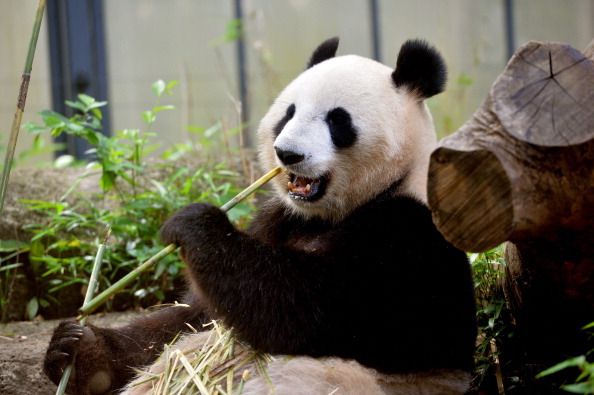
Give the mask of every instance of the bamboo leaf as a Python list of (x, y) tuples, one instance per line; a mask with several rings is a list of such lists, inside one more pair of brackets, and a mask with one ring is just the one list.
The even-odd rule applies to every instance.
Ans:
[(79, 102), (74, 102), (66, 100), (65, 103), (67, 105), (72, 108), (80, 110), (82, 112), (86, 112), (86, 107), (83, 103)]
[(0, 268), (0, 272), (6, 271), (23, 266), (23, 264), (21, 263), (13, 263), (15, 264), (10, 264), (5, 266), (1, 266)]
[(585, 356), (584, 355), (566, 360), (543, 371), (536, 375), (537, 379), (560, 371), (565, 369), (569, 367), (577, 367), (583, 365), (585, 362)]
[(166, 89), (166, 85), (164, 81), (160, 79), (159, 80), (154, 83), (153, 82), (152, 88), (153, 94), (154, 92), (155, 97), (159, 98), (162, 96)]
[(590, 322), (592, 323), (586, 325), (581, 329), (585, 330), (587, 329), (594, 328), (594, 322)]
[(152, 111), (146, 111), (142, 113), (142, 117), (144, 121), (148, 124), (152, 124), (156, 119), (156, 114)]
[(594, 393), (594, 382), (584, 382), (582, 383), (578, 383), (574, 384), (564, 385), (561, 388), (565, 391), (572, 393), (586, 394), (590, 394)]
[(169, 94), (171, 89), (172, 88), (180, 82), (176, 80), (171, 80), (167, 85), (165, 89)]
[(24, 242), (17, 240), (0, 240), (0, 252), (11, 252), (21, 250), (29, 247), (29, 243)]
[(28, 302), (27, 307), (27, 312), (29, 320), (33, 320), (37, 314), (37, 313), (39, 309), (39, 302), (37, 298), (38, 297), (34, 297)]
[(165, 106), (160, 106), (154, 107), (152, 111), (155, 113), (159, 112), (160, 111), (167, 110), (171, 110), (175, 109), (175, 106), (173, 105), (163, 105)]

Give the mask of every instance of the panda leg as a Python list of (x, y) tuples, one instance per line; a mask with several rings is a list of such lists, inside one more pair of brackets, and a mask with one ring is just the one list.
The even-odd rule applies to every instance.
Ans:
[[(400, 374), (385, 374), (364, 366), (353, 360), (332, 357), (324, 358), (314, 358), (306, 356), (293, 356), (287, 357), (281, 355), (265, 367), (267, 378), (259, 373), (259, 368), (251, 361), (241, 366), (235, 374), (237, 380), (245, 370), (249, 371), (248, 379), (243, 389), (242, 395), (257, 395), (271, 393), (278, 395), (295, 395), (328, 394), (355, 395), (364, 394), (375, 395), (396, 394), (419, 395), (460, 395), (465, 393), (469, 387), (470, 377), (468, 372), (449, 370), (441, 370)], [(172, 349), (178, 349), (185, 355), (191, 354), (201, 349), (209, 340), (210, 336), (208, 332), (187, 335), (175, 344)], [(157, 380), (147, 381), (147, 374), (140, 374), (127, 386), (122, 394), (129, 395), (143, 395), (151, 392), (156, 384)], [(162, 375), (166, 361), (162, 358), (144, 370), (151, 375)], [(238, 344), (236, 351), (242, 349)]]
[[(303, 356), (280, 359), (267, 366), (266, 371), (274, 387), (274, 394), (279, 395), (337, 394), (344, 395), (353, 395), (366, 394), (373, 395), (396, 394), (419, 395), (460, 395), (465, 394), (469, 387), (470, 379), (470, 373), (454, 370), (439, 370), (424, 372), (386, 374), (364, 366), (353, 360), (332, 357), (326, 358), (315, 358)], [(270, 383), (261, 376), (257, 376), (247, 382), (243, 390), (243, 395), (257, 395), (271, 392)]]

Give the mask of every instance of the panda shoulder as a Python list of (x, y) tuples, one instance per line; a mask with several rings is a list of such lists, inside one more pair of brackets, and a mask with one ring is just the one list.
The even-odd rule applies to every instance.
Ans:
[(410, 241), (425, 243), (442, 243), (443, 237), (437, 229), (433, 221), (431, 212), (425, 203), (413, 196), (405, 195), (392, 196), (380, 195), (362, 207), (356, 212), (351, 220), (355, 223), (364, 224), (369, 228), (373, 229), (374, 233), (385, 232), (393, 237), (395, 235), (405, 243)]

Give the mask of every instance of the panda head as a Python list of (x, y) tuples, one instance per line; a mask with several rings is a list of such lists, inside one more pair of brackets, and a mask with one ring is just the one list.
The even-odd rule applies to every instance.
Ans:
[(397, 182), (400, 186), (395, 193), (407, 195), (426, 203), (426, 185), (429, 156), (436, 143), (434, 125), (423, 100), (443, 91), (446, 79), (446, 68), (441, 55), (423, 40), (409, 40), (401, 46), (395, 70), (370, 59), (352, 55), (335, 57), (339, 39), (333, 38), (322, 43), (314, 52), (305, 71), (283, 90), (261, 122), (258, 131), (261, 163), (267, 169), (280, 165), (285, 171), (273, 180), (274, 188), (283, 205), (295, 214), (308, 218), (318, 217), (327, 220), (338, 221)]

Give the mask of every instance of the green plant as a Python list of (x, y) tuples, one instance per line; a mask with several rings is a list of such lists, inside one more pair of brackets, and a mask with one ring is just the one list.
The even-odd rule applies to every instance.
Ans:
[[(588, 361), (588, 357), (594, 355), (594, 348), (585, 354), (580, 356), (568, 359), (543, 371), (536, 376), (538, 378), (548, 376), (566, 369), (577, 368), (580, 372), (574, 383), (562, 385), (561, 388), (565, 391), (572, 393), (585, 394), (594, 394), (594, 361)], [(583, 330), (588, 330), (592, 331), (594, 328), (594, 322), (591, 323), (583, 327)]]
[[(207, 201), (220, 206), (236, 195), (241, 189), (235, 186), (239, 180), (238, 174), (226, 165), (209, 160), (192, 167), (181, 165), (166, 158), (176, 159), (189, 152), (196, 152), (197, 144), (167, 151), (164, 159), (150, 159), (146, 156), (158, 147), (153, 141), (155, 134), (150, 131), (160, 111), (174, 109), (169, 105), (160, 105), (161, 100), (175, 84), (158, 81), (151, 87), (156, 98), (155, 106), (141, 115), (147, 125), (146, 132), (135, 129), (120, 130), (111, 137), (101, 135), (101, 108), (107, 103), (97, 101), (86, 95), (79, 95), (78, 100), (66, 104), (79, 111), (71, 119), (47, 109), (41, 113), (43, 125), (29, 124), (25, 126), (32, 134), (50, 131), (52, 135), (67, 133), (87, 140), (92, 147), (88, 152), (95, 160), (88, 165), (83, 176), (57, 201), (23, 201), (29, 209), (41, 212), (47, 216), (49, 223), (26, 225), (34, 234), (28, 247), (29, 260), (38, 285), (37, 295), (30, 301), (29, 317), (33, 317), (41, 309), (59, 301), (54, 295), (62, 288), (78, 284), (85, 285), (88, 281), (96, 248), (108, 228), (112, 228), (112, 241), (105, 253), (99, 290), (106, 288), (135, 268), (139, 262), (163, 249), (158, 238), (158, 230), (166, 217), (190, 202)], [(168, 256), (157, 264), (154, 271), (142, 275), (135, 284), (124, 291), (134, 303), (153, 304), (167, 299), (166, 291), (171, 291), (181, 272), (182, 264), (173, 256)], [(102, 193), (79, 193), (77, 187), (82, 179), (97, 176)], [(245, 223), (253, 208), (249, 204), (241, 203), (229, 215), (230, 219), (240, 224)], [(77, 204), (70, 203), (69, 195), (77, 195)]]
[[(475, 354), (475, 376), (473, 380), (473, 387), (480, 388), (485, 378), (491, 375), (496, 376), (500, 390), (503, 390), (503, 380), (500, 369), (499, 357), (501, 345), (513, 336), (513, 331), (506, 318), (509, 314), (507, 304), (499, 283), (504, 274), (505, 262), (503, 258), (503, 248), (500, 246), (492, 250), (481, 253), (470, 254), (469, 256), (472, 267), (477, 303), (477, 320), (479, 332), (478, 343)], [(505, 378), (513, 382), (515, 378)]]
[(23, 263), (15, 259), (21, 254), (25, 254), (29, 251), (29, 247), (27, 243), (20, 242), (13, 240), (0, 240), (0, 254), (2, 254), (2, 258), (0, 260), (0, 312), (3, 312), (8, 301), (8, 296), (14, 281), (22, 278), (22, 274), (16, 270), (23, 266)]

